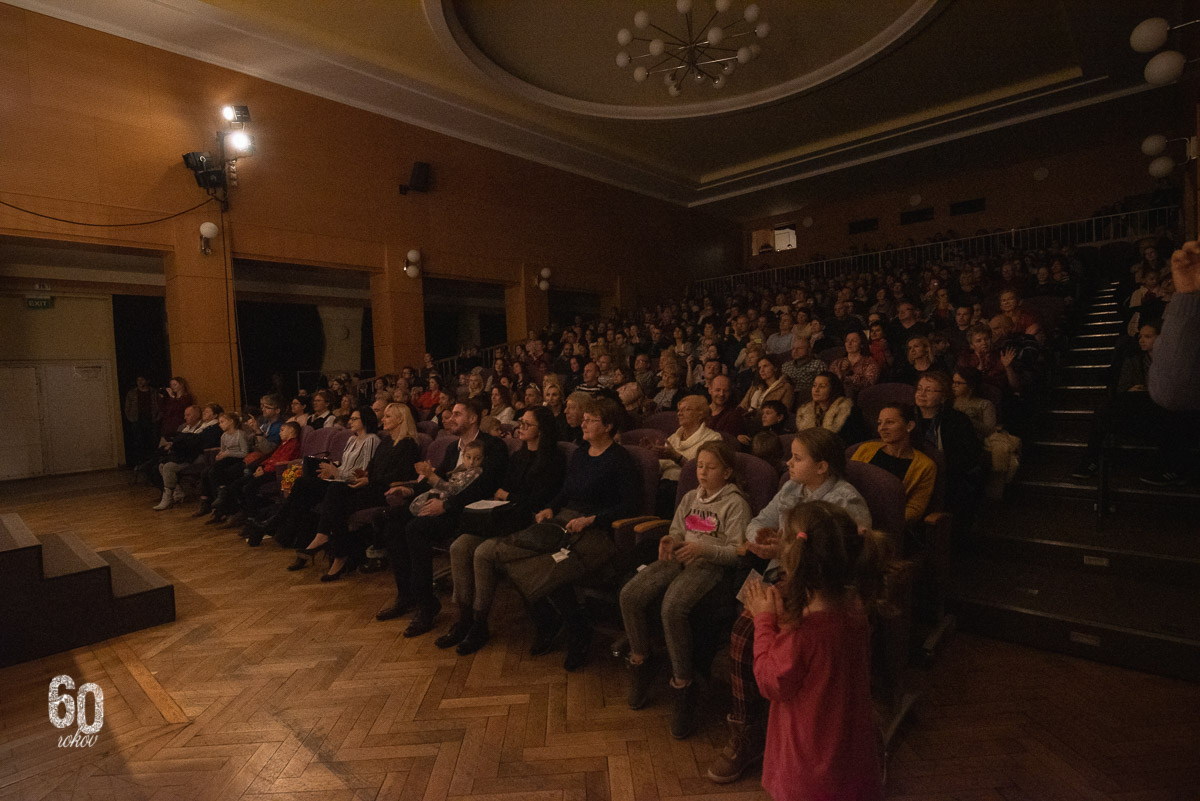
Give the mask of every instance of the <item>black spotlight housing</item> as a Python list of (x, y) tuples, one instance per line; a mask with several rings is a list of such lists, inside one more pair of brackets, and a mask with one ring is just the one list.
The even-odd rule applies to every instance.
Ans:
[(182, 155), (182, 157), (186, 167), (194, 172), (198, 172), (203, 170), (212, 168), (214, 165), (214, 160), (211, 154), (207, 152), (189, 152)]

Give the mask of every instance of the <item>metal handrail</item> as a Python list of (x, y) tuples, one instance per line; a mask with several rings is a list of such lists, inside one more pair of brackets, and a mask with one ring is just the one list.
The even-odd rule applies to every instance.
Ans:
[(996, 255), (1010, 250), (1023, 251), (1043, 249), (1053, 244), (1078, 245), (1152, 235), (1161, 227), (1172, 228), (1177, 224), (1180, 206), (1172, 205), (1143, 210), (1024, 228), (1016, 228), (1006, 231), (829, 259), (695, 280), (690, 283), (689, 292), (732, 291), (735, 287), (776, 285), (815, 276), (826, 277), (852, 272), (870, 272), (898, 262), (907, 264), (942, 260), (950, 256), (970, 258)]

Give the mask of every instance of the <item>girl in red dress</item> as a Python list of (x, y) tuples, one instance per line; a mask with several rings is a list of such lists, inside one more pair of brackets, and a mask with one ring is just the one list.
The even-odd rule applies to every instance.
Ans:
[(862, 533), (844, 509), (818, 500), (795, 507), (783, 521), (781, 562), (788, 578), (776, 585), (748, 585), (745, 605), (755, 620), (754, 672), (761, 693), (771, 702), (763, 769), (763, 787), (778, 801), (880, 801), (883, 797), (881, 752), (870, 692), (869, 667), (869, 625), (865, 606), (881, 596), (888, 542), (883, 534), (865, 529)]

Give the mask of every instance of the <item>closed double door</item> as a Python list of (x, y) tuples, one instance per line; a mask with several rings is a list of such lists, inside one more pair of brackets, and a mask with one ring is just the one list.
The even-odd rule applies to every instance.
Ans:
[(119, 430), (111, 363), (103, 360), (73, 362), (0, 363), (0, 417), (6, 424), (5, 453), (0, 459), (0, 481), (52, 474), (82, 472), (117, 467), (119, 451)]

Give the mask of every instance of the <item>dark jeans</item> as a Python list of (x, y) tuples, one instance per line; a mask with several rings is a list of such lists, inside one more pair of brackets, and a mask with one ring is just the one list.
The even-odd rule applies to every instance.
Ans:
[(344, 483), (334, 483), (328, 489), (322, 502), (317, 531), (327, 534), (331, 539), (330, 552), (333, 557), (346, 557), (361, 549), (361, 545), (349, 532), (348, 524), (352, 515), (360, 510), (385, 506), (384, 491), (382, 487), (369, 485), (355, 489)]
[(260, 493), (264, 489), (275, 483), (276, 479), (275, 474), (265, 474), (258, 478), (251, 473), (244, 475), (231, 482), (228, 487), (229, 503), (229, 511), (241, 511), (248, 515), (256, 513), (266, 504)]
[(446, 513), (437, 516), (413, 517), (402, 504), (389, 510), (385, 533), (385, 541), (396, 584), (398, 597), (412, 598), (419, 606), (432, 607), (436, 602), (433, 586), (433, 572), (432, 559), (434, 542), (447, 541), (455, 534), (460, 515), (456, 513)]
[(316, 521), (313, 509), (325, 498), (328, 488), (332, 483), (319, 478), (302, 476), (296, 480), (288, 497), (279, 513), (276, 530), (276, 540), (286, 547), (306, 547), (311, 537), (313, 525)]
[(216, 461), (211, 468), (204, 473), (201, 478), (201, 492), (203, 497), (210, 498), (214, 497), (218, 489), (230, 484), (242, 476), (245, 469), (245, 465), (242, 459), (237, 457), (226, 457)]

